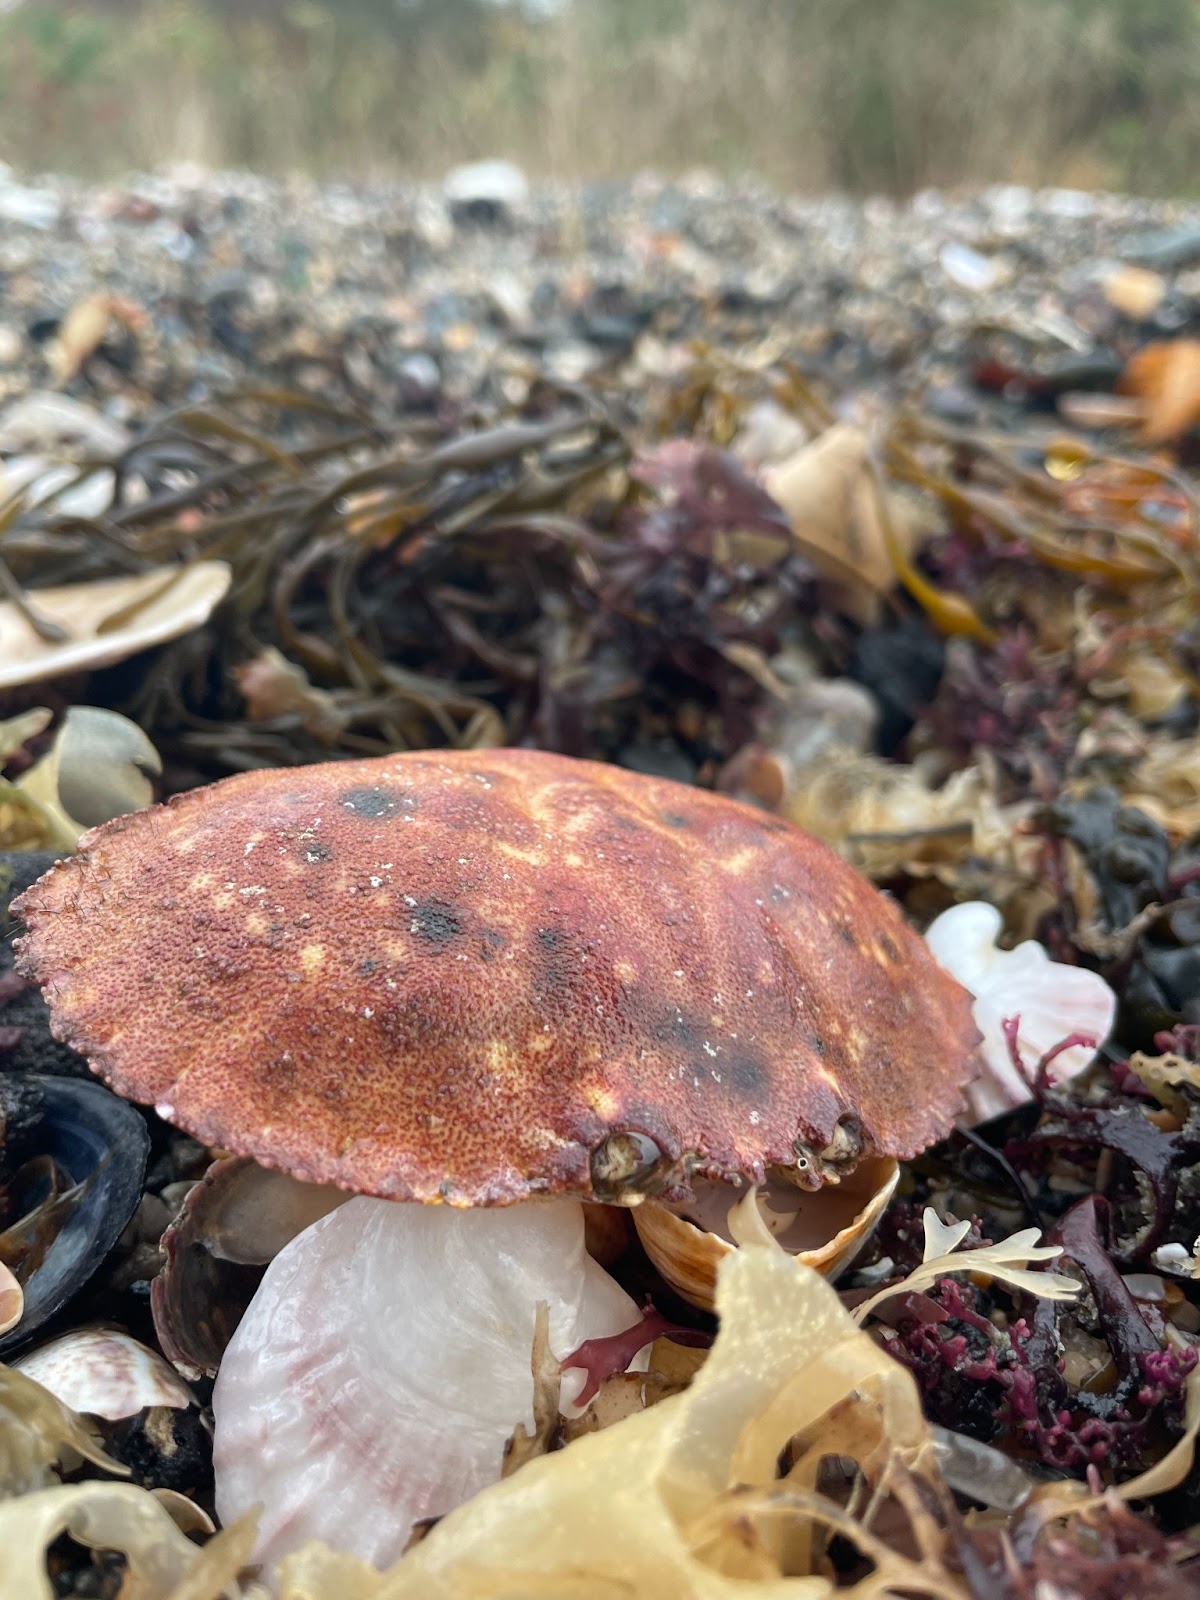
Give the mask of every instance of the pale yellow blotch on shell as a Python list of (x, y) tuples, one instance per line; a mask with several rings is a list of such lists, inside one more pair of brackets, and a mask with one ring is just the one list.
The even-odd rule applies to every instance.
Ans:
[(574, 869), (582, 868), (585, 864), (585, 858), (572, 851), (565, 856), (565, 864)]
[(547, 1032), (542, 1032), (531, 1035), (527, 1040), (525, 1047), (527, 1054), (538, 1055), (548, 1052), (554, 1044), (554, 1036)]
[(321, 944), (317, 943), (303, 947), (300, 952), (300, 961), (303, 971), (308, 975), (312, 975), (319, 971), (325, 962), (325, 947)]
[(525, 850), (515, 845), (500, 841), (497, 845), (498, 851), (512, 859), (521, 861), (527, 864), (540, 867), (543, 863), (543, 858), (541, 852), (536, 850)]
[(234, 896), (232, 892), (228, 891), (224, 891), (219, 894), (214, 896), (212, 900), (212, 904), (215, 909), (219, 911), (227, 911), (234, 901)]
[(623, 984), (631, 986), (637, 981), (638, 973), (636, 967), (626, 959), (619, 959), (614, 966), (614, 970), (617, 977)]
[(511, 1080), (517, 1080), (521, 1074), (521, 1061), (504, 1040), (491, 1040), (486, 1044), (484, 1053), (488, 1069), (496, 1077)]
[(607, 1122), (614, 1120), (620, 1109), (619, 1102), (612, 1092), (602, 1086), (594, 1086), (584, 1089), (584, 1097), (601, 1118)]
[(582, 833), (587, 834), (595, 827), (597, 820), (597, 813), (594, 807), (585, 807), (559, 824), (561, 833), (569, 837)]
[(268, 932), (269, 926), (268, 919), (260, 913), (256, 912), (248, 915), (245, 921), (245, 926), (247, 933), (256, 938), (262, 937)]
[(733, 875), (739, 875), (756, 863), (759, 859), (759, 851), (754, 847), (746, 847), (730, 855), (720, 859), (719, 864), (723, 870)]
[(191, 879), (189, 885), (189, 891), (195, 893), (201, 893), (211, 888), (214, 882), (214, 875), (209, 872), (200, 872)]

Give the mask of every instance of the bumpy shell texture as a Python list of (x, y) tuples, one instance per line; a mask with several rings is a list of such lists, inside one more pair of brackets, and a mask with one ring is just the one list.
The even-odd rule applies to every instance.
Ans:
[(560, 1191), (610, 1198), (612, 1135), (630, 1133), (651, 1171), (631, 1180), (668, 1196), (686, 1193), (690, 1174), (761, 1179), (766, 1165), (793, 1162), (795, 1140), (816, 1151), (861, 1143), (863, 1152), (911, 1156), (946, 1132), (976, 1066), (971, 997), (935, 961), (892, 904), (830, 849), (781, 820), (717, 795), (604, 765), (522, 750), (409, 754), (239, 775), (96, 829), (15, 904), (27, 928), (17, 964), (44, 987), (55, 1029), (117, 1089), (202, 1139), (312, 1180), (384, 1197), (478, 1206)]

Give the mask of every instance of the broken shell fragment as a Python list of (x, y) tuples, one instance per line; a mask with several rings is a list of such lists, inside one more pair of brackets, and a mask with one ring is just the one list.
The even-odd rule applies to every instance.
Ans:
[(68, 708), (48, 753), (12, 786), (24, 801), (35, 807), (42, 824), (44, 842), (61, 851), (73, 850), (85, 829), (150, 805), (154, 797), (151, 777), (161, 774), (162, 762), (156, 749), (140, 726), (120, 714), (101, 707), (76, 705)]
[(122, 1331), (98, 1328), (83, 1328), (67, 1333), (14, 1360), (11, 1365), (46, 1388), (72, 1411), (118, 1422), (151, 1407), (187, 1409), (196, 1403), (192, 1394), (163, 1358)]
[(163, 1357), (121, 1330), (87, 1326), (65, 1334), (15, 1360), (11, 1367), (42, 1386), (72, 1412), (95, 1420), (107, 1454), (130, 1469), (135, 1481), (167, 1490), (189, 1490), (207, 1484), (211, 1478), (211, 1437), (196, 1399)]
[(24, 1303), (24, 1295), (20, 1283), (8, 1267), (0, 1261), (0, 1335), (7, 1333), (17, 1325), (23, 1315)]
[(970, 995), (939, 966), (897, 907), (829, 848), (780, 819), (713, 793), (598, 763), (514, 749), (428, 752), (246, 773), (100, 827), (14, 904), (28, 931), (17, 947), (19, 969), (43, 986), (55, 1028), (114, 1086), (202, 1140), (312, 1181), (385, 1197), (474, 1207), (563, 1192), (589, 1199), (687, 1198), (694, 1178), (763, 1182), (767, 1168), (794, 1163), (796, 1141), (820, 1152), (850, 1116), (860, 1132), (857, 1155), (912, 1156), (948, 1131), (976, 1065)]
[[(781, 1247), (798, 1261), (833, 1279), (848, 1268), (874, 1232), (896, 1188), (900, 1169), (892, 1158), (875, 1158), (862, 1162), (843, 1180), (811, 1191), (775, 1175), (755, 1199), (763, 1222)], [(693, 1305), (710, 1312), (714, 1309), (719, 1263), (736, 1248), (729, 1224), (729, 1212), (743, 1197), (732, 1185), (700, 1180), (691, 1201), (672, 1207), (649, 1200), (633, 1213), (635, 1228), (650, 1260), (671, 1287)]]
[[(225, 1354), (213, 1396), (217, 1509), (226, 1524), (261, 1504), (257, 1558), (270, 1566), (314, 1536), (381, 1565), (401, 1554), (414, 1521), (444, 1513), (501, 1477), (505, 1446), (518, 1423), (533, 1425), (530, 1365), (538, 1302), (548, 1304), (551, 1352), (561, 1361), (586, 1340), (616, 1334), (640, 1320), (635, 1302), (585, 1253), (582, 1207), (570, 1199), (535, 1201), (509, 1208), (471, 1210), (400, 1204), (357, 1198), (315, 1223), (276, 1256)], [(575, 1369), (562, 1377), (564, 1410), (582, 1386), (584, 1375)]]
[(224, 1351), (261, 1280), (264, 1268), (289, 1241), (348, 1198), (345, 1192), (332, 1187), (307, 1184), (237, 1156), (214, 1162), (187, 1194), (179, 1213), (161, 1239), (166, 1262), (151, 1285), (151, 1307), (159, 1345), (178, 1371), (191, 1380), (216, 1375)]
[(161, 566), (139, 574), (31, 591), (29, 597), (39, 616), (63, 631), (66, 638), (44, 639), (14, 603), (0, 600), (0, 689), (57, 678), (67, 673), (93, 670), (119, 662), (141, 651), (181, 636), (204, 623), (227, 593), (233, 570), (223, 561), (199, 561), (187, 567)]
[[(865, 432), (849, 423), (837, 423), (764, 472), (764, 487), (785, 511), (797, 545), (823, 575), (840, 585), (836, 607), (865, 622), (875, 620), (879, 597), (894, 588), (898, 580), (897, 568), (889, 552), (883, 518), (869, 467), (871, 443)], [(903, 499), (887, 490), (892, 503), (888, 513), (896, 526), (903, 559), (909, 559), (921, 534)]]

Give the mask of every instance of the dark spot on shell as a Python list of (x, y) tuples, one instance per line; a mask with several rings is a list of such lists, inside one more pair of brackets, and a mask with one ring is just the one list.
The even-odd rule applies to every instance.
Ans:
[(785, 886), (780, 884), (774, 884), (769, 891), (769, 897), (774, 904), (784, 903), (792, 897), (792, 891)]
[(555, 1009), (573, 1005), (578, 984), (586, 973), (587, 964), (573, 947), (569, 931), (554, 925), (544, 925), (536, 930), (531, 974), (533, 993), (539, 1004)]
[(806, 1038), (807, 1042), (815, 1053), (820, 1057), (824, 1057), (826, 1053), (826, 1044), (824, 1038), (814, 1030), (811, 1029), (807, 1031)]
[(378, 962), (372, 958), (365, 958), (358, 964), (357, 971), (358, 975), (362, 977), (368, 977), (378, 970)]
[(857, 941), (852, 931), (848, 925), (840, 920), (834, 919), (833, 928), (837, 937), (847, 944), (853, 946), (857, 946)]
[(734, 1090), (748, 1098), (762, 1096), (768, 1088), (768, 1075), (762, 1063), (752, 1057), (744, 1055), (736, 1055), (726, 1064), (724, 1078)]
[(461, 937), (464, 931), (464, 923), (461, 914), (445, 901), (428, 901), (412, 909), (411, 926), (412, 932), (429, 943), (440, 946), (448, 945)]
[(483, 927), (480, 932), (481, 946), (481, 953), (484, 960), (492, 960), (498, 951), (502, 949), (506, 943), (505, 935), (497, 929), (488, 927)]
[(877, 935), (877, 943), (884, 954), (892, 963), (900, 960), (901, 953), (896, 943), (887, 932), (882, 932)]
[(381, 786), (352, 788), (339, 795), (339, 802), (347, 810), (360, 817), (371, 820), (377, 820), (394, 814), (400, 806), (400, 797), (395, 793)]
[(304, 859), (310, 864), (319, 864), (330, 860), (332, 856), (332, 851), (330, 847), (320, 842), (315, 842), (304, 845)]
[(673, 828), (685, 830), (691, 826), (691, 819), (682, 813), (674, 812), (662, 812), (662, 822)]
[(656, 1038), (662, 1041), (677, 1043), (687, 1047), (695, 1043), (698, 1036), (696, 1028), (680, 1013), (672, 1012), (666, 1020), (656, 1025), (653, 1030)]
[(621, 832), (627, 834), (639, 834), (644, 832), (643, 824), (636, 819), (618, 812), (611, 818), (612, 826)]

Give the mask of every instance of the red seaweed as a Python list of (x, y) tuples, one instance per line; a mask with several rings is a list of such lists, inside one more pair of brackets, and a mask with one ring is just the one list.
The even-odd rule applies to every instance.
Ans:
[(581, 1367), (588, 1376), (575, 1404), (582, 1406), (589, 1404), (607, 1379), (626, 1371), (639, 1352), (658, 1338), (668, 1338), (677, 1343), (694, 1348), (707, 1348), (712, 1344), (713, 1334), (672, 1323), (647, 1300), (643, 1309), (641, 1321), (618, 1334), (586, 1340), (560, 1363), (560, 1371)]

